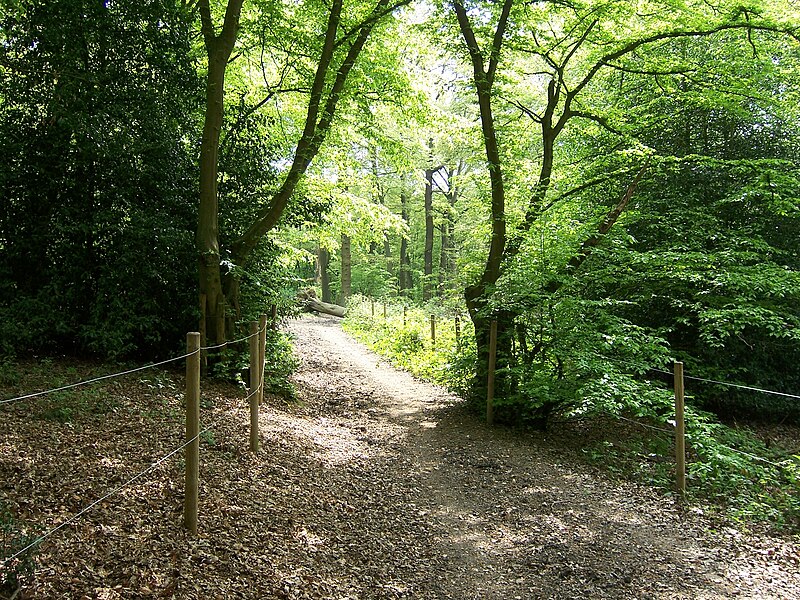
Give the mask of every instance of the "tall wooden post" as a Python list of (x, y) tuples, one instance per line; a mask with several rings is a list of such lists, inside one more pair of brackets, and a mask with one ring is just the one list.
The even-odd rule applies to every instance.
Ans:
[(431, 314), (430, 317), (430, 322), (431, 338), (432, 344), (435, 344), (436, 340), (435, 315)]
[(456, 350), (460, 350), (460, 320), (458, 314), (454, 318), (455, 336)]
[(488, 367), (487, 396), (486, 415), (487, 425), (493, 425), (493, 415), (494, 409), (493, 405), (497, 345), (497, 320), (493, 318), (490, 328)]
[(259, 449), (259, 430), (258, 426), (259, 410), (259, 388), (260, 384), (259, 361), (260, 354), (259, 349), (259, 324), (255, 321), (250, 321), (250, 330), (249, 346), (250, 354), (250, 379), (249, 396), (250, 418), (250, 450), (256, 454)]
[[(266, 334), (267, 322), (267, 315), (261, 315), (259, 321), (259, 366), (260, 384), (258, 396), (258, 401), (259, 405), (263, 403), (264, 395), (264, 383), (265, 361)], [(275, 321), (273, 319), (272, 324), (274, 325)]]
[(674, 362), (675, 422), (676, 479), (676, 489), (681, 498), (685, 498), (686, 488), (685, 455), (685, 432), (684, 409), (684, 366), (682, 362)]
[(201, 334), (197, 332), (189, 332), (187, 336), (186, 384), (185, 400), (186, 404), (186, 428), (185, 471), (184, 526), (193, 534), (197, 535), (198, 511), (199, 459), (199, 417), (200, 395), (200, 345)]

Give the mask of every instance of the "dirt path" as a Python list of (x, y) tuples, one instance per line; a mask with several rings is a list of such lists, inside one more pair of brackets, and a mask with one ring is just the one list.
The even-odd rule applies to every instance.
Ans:
[[(388, 366), (343, 333), (334, 319), (307, 318), (291, 323), (303, 364), (296, 378), (305, 402), (305, 421), (274, 420), (271, 426), (275, 435), (291, 426), (328, 472), (323, 476), (324, 496), (334, 503), (318, 515), (309, 513), (302, 527), (316, 551), (316, 563), (308, 568), (322, 574), (338, 564), (336, 597), (493, 598), (800, 598), (797, 548), (777, 540), (747, 538), (731, 529), (712, 534), (699, 516), (676, 512), (673, 504), (641, 489), (608, 481), (570, 463), (541, 438), (486, 427), (462, 411), (451, 396)], [(341, 589), (341, 569), (348, 573), (350, 591)]]
[[(288, 405), (273, 397), (261, 407), (262, 451), (248, 452), (249, 412), (243, 389), (204, 379), (201, 403), (202, 424), (199, 531), (196, 537), (182, 527), (184, 465), (178, 455), (132, 485), (120, 486), (183, 442), (183, 376), (179, 371), (138, 374), (61, 400), (21, 402), (0, 409), (0, 499), (22, 522), (38, 525), (40, 532), (68, 522), (45, 540), (16, 600), (167, 598), (209, 600), (532, 599), (800, 598), (800, 556), (789, 542), (718, 530), (695, 513), (679, 514), (669, 502), (641, 489), (610, 482), (578, 464), (546, 437), (488, 428), (461, 409), (453, 397), (391, 368), (343, 334), (335, 319), (309, 317), (290, 323), (303, 364), (296, 376), (300, 401)], [(33, 375), (44, 367), (29, 364), (19, 389), (2, 389), (8, 397), (39, 386)], [(67, 419), (54, 419), (51, 411), (70, 398), (76, 409)], [(78, 520), (67, 521), (92, 502), (101, 502)], [(78, 365), (78, 374), (87, 379), (92, 369)], [(62, 365), (63, 376), (73, 377), (70, 365)]]

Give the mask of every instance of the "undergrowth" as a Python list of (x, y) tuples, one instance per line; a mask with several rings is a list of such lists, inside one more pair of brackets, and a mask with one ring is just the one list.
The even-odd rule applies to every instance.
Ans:
[(31, 528), (14, 517), (5, 503), (0, 500), (0, 593), (7, 594), (13, 594), (19, 587), (24, 579), (32, 574), (36, 565), (36, 556), (38, 545), (33, 545), (28, 548), (36, 538), (36, 532)]
[[(294, 400), (296, 396), (296, 391), (290, 380), (290, 375), (297, 369), (298, 361), (289, 338), (285, 333), (267, 328), (266, 335), (264, 384), (265, 392), (278, 395), (288, 400)], [(250, 361), (249, 350), (234, 349), (229, 347), (224, 350), (211, 362), (210, 369), (211, 376), (222, 380), (230, 381), (249, 387), (249, 367)]]
[[(776, 446), (768, 447), (749, 429), (729, 427), (718, 422), (712, 414), (686, 406), (687, 483), (687, 501), (701, 504), (743, 526), (762, 522), (776, 529), (796, 533), (800, 532), (800, 456)], [(581, 419), (612, 420), (620, 425), (611, 429), (616, 436), (586, 446), (581, 450), (587, 461), (620, 478), (656, 487), (669, 494), (674, 494), (675, 471), (671, 391), (652, 382), (643, 383), (627, 374), (607, 372), (596, 386), (582, 386)], [(471, 326), (462, 322), (460, 340), (456, 345), (453, 317), (437, 315), (436, 343), (432, 343), (429, 324), (431, 311), (416, 307), (406, 307), (404, 318), (403, 306), (388, 306), (386, 318), (379, 310), (373, 316), (370, 301), (357, 297), (350, 305), (344, 324), (345, 330), (396, 365), (419, 377), (439, 384), (466, 397), (471, 379), (476, 352)], [(631, 436), (620, 433), (631, 423), (642, 425), (646, 434)], [(551, 392), (559, 386), (549, 385)]]
[[(388, 304), (386, 317), (378, 310), (373, 317), (371, 302), (359, 297), (351, 299), (343, 326), (346, 331), (381, 355), (386, 357), (395, 365), (423, 379), (439, 384), (456, 393), (465, 394), (471, 379), (475, 353), (475, 344), (471, 325), (461, 317), (457, 342), (455, 316), (444, 313), (437, 314), (419, 307), (405, 306)], [(432, 313), (435, 319), (435, 342), (433, 341), (430, 321)]]

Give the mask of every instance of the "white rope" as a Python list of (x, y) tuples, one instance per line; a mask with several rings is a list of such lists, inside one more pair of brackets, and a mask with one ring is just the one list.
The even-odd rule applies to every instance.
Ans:
[(8, 399), (0, 400), (0, 405), (7, 404), (18, 401), (24, 400), (74, 388), (104, 380), (120, 377), (137, 372), (161, 366), (172, 362), (176, 362), (192, 356), (202, 350), (209, 350), (219, 348), (229, 344), (237, 343), (248, 340), (253, 337), (260, 334), (268, 328), (265, 326), (249, 336), (214, 346), (202, 347), (198, 350), (176, 357), (162, 361), (121, 372), (102, 376), (47, 390), (28, 394), (21, 396)]
[[(90, 504), (68, 519), (41, 535), (11, 556), (3, 560), (3, 564), (8, 564), (15, 559), (62, 529), (73, 523), (98, 505), (126, 488), (162, 464), (170, 458), (197, 440), (200, 436), (214, 427), (216, 420), (192, 438), (162, 457), (147, 468), (132, 477), (122, 484)], [(113, 375), (109, 375), (50, 390), (3, 401), (0, 404), (33, 397), (67, 389), (90, 383), (139, 371), (186, 358), (200, 352), (197, 350), (179, 357)], [(259, 383), (246, 397), (245, 402), (263, 389), (264, 381), (264, 372), (262, 368)], [(259, 331), (245, 338), (230, 343), (247, 340), (267, 329), (262, 327)]]
[(257, 332), (250, 334), (248, 336), (237, 339), (236, 340), (226, 341), (220, 344), (209, 346), (205, 346), (200, 348), (200, 350), (209, 350), (218, 349), (226, 346), (229, 344), (234, 344), (249, 340), (250, 339), (255, 336), (260, 335), (260, 333), (267, 330), (269, 326), (265, 325), (263, 328), (259, 328)]
[(738, 454), (748, 457), (755, 460), (760, 461), (779, 468), (786, 468), (786, 464), (777, 463), (756, 455), (742, 451), (724, 444), (719, 444), (721, 447), (731, 451)]
[(211, 429), (215, 423), (212, 423), (192, 438), (170, 452), (161, 458), (144, 470), (138, 473), (116, 488), (90, 504), (68, 519), (48, 531), (37, 538), (22, 549), (3, 561), (6, 565), (16, 558), (51, 536), (65, 527), (76, 521), (85, 514), (89, 512), (99, 504), (118, 493), (162, 464), (167, 460), (182, 450), (195, 441), (199, 439), (200, 435)]
[(174, 358), (136, 368), (122, 372), (106, 375), (91, 379), (78, 382), (49, 390), (32, 393), (10, 399), (0, 400), (0, 405), (32, 398), (89, 384), (108, 379), (110, 379), (161, 366), (168, 363), (182, 360), (199, 352), (199, 350), (194, 351)]
[[(749, 386), (696, 377), (687, 375), (683, 375), (685, 379), (693, 380), (713, 384), (769, 394), (795, 399), (800, 399), (800, 395), (798, 395), (770, 390)], [(668, 375), (674, 375), (674, 373), (657, 369), (652, 369), (652, 371)]]

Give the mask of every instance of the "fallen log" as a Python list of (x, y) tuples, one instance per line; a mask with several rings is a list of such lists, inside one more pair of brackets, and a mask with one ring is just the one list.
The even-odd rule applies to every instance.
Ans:
[(344, 307), (334, 304), (323, 302), (314, 297), (310, 297), (305, 299), (305, 306), (307, 310), (327, 314), (341, 318), (345, 316), (346, 310)]

